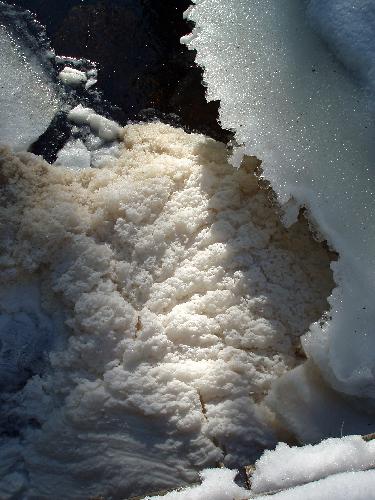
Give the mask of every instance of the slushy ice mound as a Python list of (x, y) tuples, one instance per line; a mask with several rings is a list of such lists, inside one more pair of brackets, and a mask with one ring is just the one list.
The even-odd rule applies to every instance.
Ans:
[(0, 489), (4, 497), (84, 499), (96, 494), (120, 498), (196, 481), (200, 469), (223, 463), (229, 467), (249, 463), (278, 441), (271, 412), (261, 404), (273, 381), (303, 361), (299, 338), (328, 308), (327, 298), (334, 286), (328, 252), (314, 240), (303, 217), (288, 229), (283, 226), (269, 189), (260, 186), (256, 172), (259, 166), (256, 158), (246, 157), (238, 170), (227, 163), (229, 153), (224, 144), (159, 123), (128, 125), (121, 132), (120, 155), (102, 168), (77, 170), (52, 166), (31, 153), (13, 153), (5, 147), (1, 151), (1, 277), (3, 285), (0, 298), (2, 330), (0, 360), (1, 378), (6, 372), (11, 380), (1, 386), (3, 415), (0, 454)]

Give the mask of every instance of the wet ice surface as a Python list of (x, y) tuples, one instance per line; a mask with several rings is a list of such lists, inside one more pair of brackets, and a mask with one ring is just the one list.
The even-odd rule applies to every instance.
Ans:
[(0, 1), (0, 65), (2, 69), (0, 75), (0, 143), (9, 145), (18, 150), (26, 150), (46, 130), (58, 108), (57, 92), (47, 69), (48, 63), (46, 54), (34, 52), (35, 47), (30, 46), (30, 40), (22, 39), (22, 17), (14, 18), (12, 11), (6, 4)]

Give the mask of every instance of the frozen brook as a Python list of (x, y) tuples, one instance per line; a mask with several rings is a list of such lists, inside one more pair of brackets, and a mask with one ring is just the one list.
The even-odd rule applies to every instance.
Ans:
[[(17, 331), (18, 347), (13, 336), (1, 334), (0, 370), (14, 373), (12, 384), (1, 391), (2, 408), (8, 419), (2, 425), (0, 456), (0, 498), (86, 498), (97, 495), (119, 499), (198, 481), (198, 471), (221, 464), (232, 467), (254, 462), (266, 448), (275, 447), (279, 437), (272, 413), (262, 403), (273, 381), (304, 361), (299, 338), (328, 308), (327, 298), (333, 287), (329, 252), (313, 238), (303, 216), (289, 228), (284, 227), (269, 187), (259, 184), (259, 161), (247, 156), (238, 170), (228, 163), (229, 152), (222, 143), (158, 123), (125, 126), (120, 132), (119, 156), (99, 169), (56, 167), (31, 154), (1, 149), (1, 281), (0, 305), (6, 332)], [(40, 332), (32, 343), (27, 334), (34, 330)]]

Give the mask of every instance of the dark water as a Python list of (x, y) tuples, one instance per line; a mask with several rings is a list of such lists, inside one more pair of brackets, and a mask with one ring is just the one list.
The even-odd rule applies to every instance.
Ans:
[[(7, 2), (18, 7), (29, 9), (46, 28), (48, 37), (57, 54), (92, 60), (98, 64), (99, 74), (99, 87), (105, 99), (111, 103), (111, 117), (124, 124), (130, 120), (147, 120), (156, 117), (189, 130), (204, 133), (226, 143), (232, 135), (221, 128), (217, 121), (219, 102), (206, 103), (201, 71), (194, 63), (194, 54), (179, 43), (180, 37), (191, 31), (191, 26), (183, 20), (183, 12), (191, 4), (189, 0), (56, 0), (16, 0)], [(64, 130), (64, 121), (60, 116), (52, 128)], [(48, 133), (42, 141), (52, 144)]]

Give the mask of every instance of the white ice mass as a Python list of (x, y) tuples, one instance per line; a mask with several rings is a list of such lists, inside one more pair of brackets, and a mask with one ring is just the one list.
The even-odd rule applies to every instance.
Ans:
[(88, 125), (97, 136), (104, 141), (109, 142), (114, 141), (119, 138), (120, 131), (120, 127), (117, 123), (98, 114), (92, 109), (84, 107), (79, 104), (68, 113), (68, 119), (72, 122), (78, 125)]
[[(373, 192), (374, 124), (374, 2), (367, 0), (199, 0), (187, 15), (197, 26), (185, 42), (197, 51), (197, 62), (204, 67), (209, 99), (221, 99), (221, 124), (236, 131), (237, 146), (231, 156), (224, 144), (159, 123), (122, 126), (79, 104), (67, 116), (77, 127), (52, 166), (24, 150), (44, 132), (58, 107), (56, 92), (40, 56), (31, 53), (6, 23), (0, 25), (0, 62), (6, 70), (0, 76), (0, 142), (12, 147), (0, 147), (0, 280), (0, 499), (78, 499), (101, 496), (118, 499), (193, 483), (203, 483), (159, 497), (168, 500), (240, 500), (252, 498), (298, 499), (375, 500), (375, 444), (356, 436), (321, 441), (325, 437), (374, 432), (374, 291), (375, 209)], [(58, 76), (67, 86), (92, 85), (96, 80), (96, 68), (83, 73), (77, 60), (62, 57), (55, 60), (65, 67)], [(236, 468), (256, 461), (250, 492), (234, 483)], [(315, 232), (339, 253), (339, 261), (312, 237), (306, 219), (298, 214), (300, 205), (305, 207)], [(307, 446), (295, 447), (276, 442), (290, 437), (286, 430)], [(260, 177), (257, 155), (261, 161), (262, 175), (276, 192), (281, 209)]]
[(15, 13), (12, 8), (0, 1), (0, 139), (0, 144), (6, 144), (12, 146), (18, 151), (25, 150), (44, 133), (50, 123), (58, 108), (57, 93), (47, 69), (48, 65), (47, 54), (40, 52), (37, 40), (30, 40), (31, 35), (25, 40), (26, 34), (24, 21), (20, 15)]
[(26, 276), (39, 278), (42, 313), (50, 319), (59, 314), (66, 318), (64, 332), (59, 334), (66, 344), (50, 353), (44, 370), (35, 374), (19, 392), (7, 394), (3, 407), (17, 427), (10, 436), (4, 437), (0, 453), (0, 490), (13, 486), (12, 494), (26, 491), (35, 497), (52, 497), (57, 487), (63, 498), (85, 498), (89, 494), (125, 498), (133, 493), (152, 491), (196, 480), (199, 469), (223, 462), (229, 466), (253, 462), (265, 448), (275, 446), (277, 439), (270, 412), (260, 404), (274, 380), (298, 364), (299, 337), (328, 306), (326, 299), (333, 285), (327, 252), (312, 238), (303, 219), (288, 230), (282, 225), (278, 212), (254, 174), (257, 162), (249, 157), (238, 171), (228, 164), (226, 146), (203, 136), (190, 134), (169, 126), (156, 123), (145, 125), (131, 125), (119, 131), (122, 138), (120, 157), (98, 169), (75, 170), (51, 166), (32, 154), (13, 155), (5, 149), (1, 153), (3, 182), (0, 217), (8, 237), (2, 240), (2, 284), (7, 287)]
[(59, 78), (64, 84), (75, 88), (87, 83), (87, 78), (86, 73), (75, 68), (67, 66), (59, 73)]
[[(303, 340), (304, 350), (330, 386), (343, 394), (357, 398), (350, 403), (358, 406), (360, 413), (374, 407), (375, 391), (375, 310), (373, 297), (375, 292), (375, 243), (374, 108), (371, 98), (374, 84), (375, 4), (371, 1), (332, 0), (328, 2), (291, 0), (200, 0), (187, 11), (187, 17), (195, 23), (193, 34), (184, 38), (189, 48), (197, 50), (197, 62), (203, 67), (208, 99), (220, 99), (220, 118), (223, 126), (234, 130), (239, 147), (234, 156), (235, 161), (244, 153), (255, 155), (262, 161), (263, 177), (270, 182), (285, 210), (285, 221), (291, 225), (298, 206), (305, 206), (315, 228), (339, 254), (339, 260), (332, 265), (337, 286), (329, 299), (331, 309), (327, 321), (314, 323)], [(281, 396), (272, 408), (279, 411), (295, 432), (294, 424), (304, 413), (313, 414), (319, 397), (301, 399), (300, 404), (291, 396), (287, 402)], [(300, 370), (293, 379), (294, 386), (289, 385), (290, 377), (286, 380), (285, 394), (306, 381)], [(320, 423), (315, 421), (315, 440), (325, 436), (327, 413)], [(293, 409), (282, 407), (292, 399)], [(375, 419), (373, 414), (368, 417), (373, 424)], [(314, 392), (306, 386), (305, 393)]]

